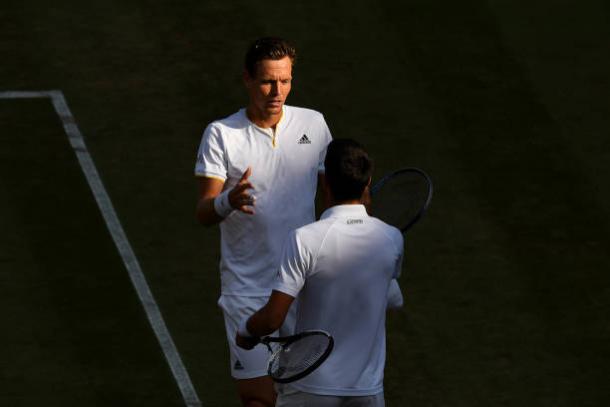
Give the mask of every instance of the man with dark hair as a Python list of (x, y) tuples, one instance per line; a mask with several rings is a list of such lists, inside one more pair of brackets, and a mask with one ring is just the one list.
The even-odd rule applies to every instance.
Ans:
[(258, 311), (241, 322), (236, 341), (244, 349), (255, 349), (260, 337), (275, 331), (282, 323), (294, 299), (298, 296), (298, 305), (295, 332), (320, 329), (329, 332), (334, 338), (334, 348), (327, 360), (311, 374), (291, 384), (278, 387), (277, 407), (302, 406), (331, 407), (384, 407), (383, 374), (385, 362), (385, 307), (399, 304), (388, 304), (387, 293), (401, 270), (403, 250), (403, 238), (400, 231), (367, 214), (363, 202), (368, 199), (372, 165), (370, 159), (362, 147), (352, 140), (334, 140), (329, 144), (325, 162), (327, 191), (332, 206), (323, 213), (319, 221), (302, 227), (291, 233), (284, 248), (281, 264), (269, 301)]
[(337, 201), (345, 201), (349, 200), (360, 199), (362, 192), (369, 183), (372, 175), (372, 163), (363, 148), (356, 142), (350, 139), (337, 139), (328, 146), (325, 160), (326, 176), (329, 185), (332, 185), (333, 198)]
[[(230, 352), (231, 374), (236, 379), (238, 392), (244, 406), (252, 407), (273, 406), (275, 399), (273, 384), (266, 371), (267, 351), (263, 349), (247, 353), (235, 345), (234, 338), (240, 321), (264, 304), (271, 292), (271, 285), (279, 264), (282, 245), (290, 231), (315, 221), (315, 197), (319, 177), (323, 177), (325, 149), (332, 137), (322, 115), (316, 111), (284, 105), (291, 88), (292, 69), (296, 56), (295, 48), (284, 40), (277, 38), (261, 38), (250, 45), (244, 62), (243, 79), (249, 98), (247, 106), (231, 116), (213, 122), (205, 129), (199, 149), (195, 171), (200, 180), (199, 197), (196, 211), (199, 222), (205, 225), (221, 224), (221, 293), (219, 304), (224, 314), (225, 325)], [(283, 334), (291, 333), (292, 324), (286, 324)]]
[(245, 57), (244, 67), (247, 73), (252, 77), (256, 76), (257, 65), (259, 62), (266, 59), (271, 60), (281, 60), (285, 57), (289, 58), (293, 67), (296, 61), (296, 50), (291, 44), (280, 38), (270, 37), (267, 37), (256, 40), (249, 48)]

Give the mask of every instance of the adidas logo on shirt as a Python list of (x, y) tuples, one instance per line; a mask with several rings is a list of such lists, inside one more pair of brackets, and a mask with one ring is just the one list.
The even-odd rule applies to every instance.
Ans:
[(306, 134), (302, 134), (304, 135), (298, 140), (298, 144), (311, 144), (311, 142), (309, 138), (308, 138)]
[(238, 360), (236, 360), (233, 368), (235, 370), (244, 370), (244, 368), (240, 361)]

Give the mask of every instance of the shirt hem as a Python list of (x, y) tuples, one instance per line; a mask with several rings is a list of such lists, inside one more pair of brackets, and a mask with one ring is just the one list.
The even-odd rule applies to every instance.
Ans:
[(225, 296), (244, 297), (268, 297), (272, 294), (270, 289), (268, 290), (262, 290), (258, 291), (248, 290), (247, 292), (243, 292), (229, 291), (221, 290), (221, 295)]
[(277, 284), (272, 287), (272, 290), (278, 291), (293, 297), (296, 298), (300, 291), (300, 289), (295, 289), (291, 287), (286, 286), (286, 285)]
[(267, 376), (270, 374), (265, 370), (260, 370), (246, 371), (244, 372), (240, 371), (236, 371), (232, 368), (231, 376), (235, 379), (239, 380), (250, 379)]
[(369, 396), (378, 394), (384, 391), (383, 386), (373, 387), (375, 388), (359, 389), (331, 388), (323, 387), (309, 386), (297, 383), (292, 383), (291, 386), (300, 391), (319, 395), (336, 396)]

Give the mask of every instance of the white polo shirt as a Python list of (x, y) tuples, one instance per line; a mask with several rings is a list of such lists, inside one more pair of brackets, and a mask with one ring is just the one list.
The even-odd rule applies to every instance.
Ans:
[(316, 370), (308, 376), (291, 384), (299, 390), (322, 395), (351, 396), (373, 395), (383, 391), (383, 374), (385, 362), (385, 322), (387, 295), (391, 279), (400, 273), (403, 251), (403, 238), (400, 231), (376, 218), (368, 216), (363, 205), (339, 205), (326, 210), (319, 221), (301, 228), (291, 234), (284, 249), (279, 273), (273, 288), (299, 299), (295, 332), (320, 328), (330, 333), (335, 341), (334, 348), (328, 359)]
[(332, 139), (322, 114), (312, 110), (284, 105), (282, 118), (274, 130), (270, 128), (260, 128), (249, 120), (244, 109), (224, 119), (213, 122), (204, 131), (195, 169), (196, 176), (212, 177), (225, 181), (224, 189), (233, 188), (248, 167), (252, 167), (252, 174), (249, 179), (255, 189), (253, 193), (256, 197), (255, 216), (234, 211), (220, 223), (221, 235), (221, 260), (220, 264), (222, 293), (227, 295), (260, 296), (269, 295), (279, 262), (283, 244), (290, 231), (315, 220), (315, 196), (317, 188), (318, 171), (322, 171), (326, 148)]

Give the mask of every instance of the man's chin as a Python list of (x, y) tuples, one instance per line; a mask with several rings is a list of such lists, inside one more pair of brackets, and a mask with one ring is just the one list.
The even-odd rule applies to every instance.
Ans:
[(282, 105), (278, 106), (273, 106), (267, 107), (266, 112), (269, 115), (276, 115), (281, 113), (282, 111)]

